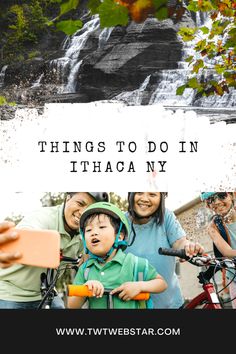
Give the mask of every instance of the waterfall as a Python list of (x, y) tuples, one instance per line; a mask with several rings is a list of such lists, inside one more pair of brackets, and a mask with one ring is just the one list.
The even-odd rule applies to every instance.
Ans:
[(121, 100), (127, 102), (131, 105), (141, 105), (143, 99), (144, 93), (149, 83), (151, 75), (148, 75), (138, 89), (130, 92), (124, 92), (114, 97), (115, 100)]
[(44, 73), (42, 73), (36, 81), (32, 84), (31, 88), (35, 88), (40, 87), (42, 78), (44, 77)]
[(6, 65), (2, 67), (0, 74), (0, 88), (3, 87), (4, 83), (5, 76), (6, 70), (8, 66)]
[(82, 62), (79, 58), (81, 50), (83, 49), (88, 39), (93, 32), (99, 28), (99, 17), (94, 17), (85, 24), (82, 29), (77, 31), (71, 38), (67, 37), (63, 44), (63, 48), (65, 51), (65, 56), (51, 61), (51, 66), (56, 72), (56, 74), (58, 81), (62, 82), (62, 87), (58, 90), (62, 93), (71, 93), (75, 92), (76, 84), (76, 77)]
[[(156, 85), (152, 85), (152, 88), (148, 87), (148, 91), (145, 96), (150, 96), (149, 102), (145, 103), (150, 105), (155, 104), (162, 104), (166, 106), (179, 106), (216, 107), (234, 107), (236, 104), (236, 90), (232, 88), (229, 89), (229, 93), (225, 93), (221, 96), (215, 95), (202, 97), (198, 97), (194, 89), (185, 89), (183, 95), (176, 95), (177, 88), (185, 84), (187, 78), (191, 76), (189, 65), (185, 60), (189, 56), (194, 55), (198, 59), (202, 59), (207, 64), (209, 69), (203, 71), (203, 73), (199, 73), (197, 77), (199, 80), (207, 77), (211, 77), (216, 80), (221, 79), (220, 75), (213, 74), (214, 65), (220, 60), (220, 57), (211, 59), (202, 56), (194, 51), (194, 47), (201, 37), (203, 40), (205, 36), (200, 30), (197, 38), (190, 42), (184, 42), (182, 50), (182, 59), (178, 64), (178, 68), (169, 70), (160, 70), (153, 75), (155, 81), (156, 77)], [(133, 91), (121, 93), (114, 98), (126, 101), (130, 104), (143, 104), (142, 99), (145, 95), (145, 91), (150, 80), (150, 74), (143, 82), (139, 88)], [(203, 13), (197, 12), (195, 20), (197, 28), (203, 26), (210, 29), (212, 25), (212, 20), (208, 17), (207, 13)]]
[(189, 89), (185, 90), (182, 96), (176, 96), (176, 89), (182, 85), (187, 76), (187, 69), (177, 69), (175, 70), (162, 70), (160, 74), (160, 83), (157, 85), (156, 89), (152, 94), (150, 98), (149, 104), (163, 103), (167, 106), (187, 106), (191, 104), (193, 99), (194, 94), (193, 90)]
[(112, 27), (104, 28), (100, 34), (99, 36), (99, 40), (98, 47), (99, 49), (103, 48), (106, 43), (108, 40), (114, 28)]

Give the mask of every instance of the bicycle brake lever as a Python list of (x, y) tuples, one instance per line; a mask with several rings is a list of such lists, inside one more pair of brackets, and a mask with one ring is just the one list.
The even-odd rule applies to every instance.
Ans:
[(197, 266), (204, 266), (209, 264), (209, 263), (212, 259), (212, 257), (208, 255), (197, 255), (190, 258), (189, 262)]

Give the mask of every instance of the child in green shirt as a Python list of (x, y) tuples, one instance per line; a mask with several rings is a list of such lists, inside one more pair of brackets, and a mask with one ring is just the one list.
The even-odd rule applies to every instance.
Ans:
[[(74, 284), (86, 284), (89, 290), (93, 292), (93, 297), (88, 299), (90, 308), (107, 308), (107, 299), (104, 295), (104, 289), (111, 289), (110, 298), (112, 294), (113, 306), (115, 308), (132, 309), (139, 308), (139, 301), (131, 300), (141, 292), (159, 293), (165, 290), (167, 286), (165, 281), (147, 261), (144, 281), (136, 281), (134, 274), (137, 257), (130, 253), (126, 254), (122, 251), (127, 247), (127, 241), (129, 233), (129, 225), (126, 217), (120, 209), (111, 203), (103, 202), (98, 202), (88, 207), (81, 216), (80, 223), (81, 234), (85, 244), (85, 248), (90, 258), (80, 267), (74, 281)], [(73, 296), (68, 298), (68, 308), (81, 308), (86, 300), (86, 297), (77, 297)]]

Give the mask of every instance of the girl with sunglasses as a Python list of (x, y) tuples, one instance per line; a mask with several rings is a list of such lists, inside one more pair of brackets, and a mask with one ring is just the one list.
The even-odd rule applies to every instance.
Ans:
[[(206, 205), (209, 209), (213, 211), (214, 215), (212, 220), (208, 228), (208, 233), (218, 251), (225, 257), (231, 258), (236, 257), (236, 215), (235, 200), (235, 196), (233, 192), (205, 192), (201, 194), (201, 200), (205, 201)], [(229, 284), (229, 291), (231, 299), (236, 298), (236, 277), (234, 269), (229, 269), (226, 274)], [(217, 225), (215, 221), (216, 217), (220, 218), (226, 238), (224, 238), (222, 232)], [(232, 307), (236, 309), (236, 299), (232, 301)]]

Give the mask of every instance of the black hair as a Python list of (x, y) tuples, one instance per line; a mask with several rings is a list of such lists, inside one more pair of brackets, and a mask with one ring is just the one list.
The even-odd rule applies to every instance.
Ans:
[[(93, 214), (88, 215), (85, 220), (84, 223), (82, 231), (84, 234), (85, 230), (85, 229), (89, 222), (93, 221), (98, 215), (98, 217), (102, 214), (107, 216), (110, 221), (110, 222), (114, 229), (116, 235), (118, 233), (120, 226), (121, 221), (118, 219), (108, 214), (104, 213), (104, 211), (100, 211), (102, 212), (96, 212)], [(121, 230), (121, 232), (125, 235), (127, 234), (125, 225), (123, 223)]]
[[(134, 221), (134, 219), (142, 219), (134, 210), (134, 197), (136, 192), (129, 192), (128, 195), (128, 212), (130, 215), (132, 219), (131, 220), (131, 229), (133, 233), (133, 237), (131, 243), (127, 246), (131, 246), (133, 243), (136, 237), (136, 233), (133, 225)], [(161, 198), (159, 206), (157, 210), (151, 215), (155, 220), (156, 223), (160, 225), (162, 225), (164, 221), (165, 209), (165, 199), (167, 195), (167, 193), (165, 192), (160, 192), (160, 198)]]
[[(164, 221), (165, 209), (165, 198), (167, 194), (166, 192), (160, 192), (161, 198), (160, 204), (158, 208), (151, 216), (155, 219), (156, 223), (161, 225)], [(132, 222), (135, 218), (140, 219), (140, 217), (134, 210), (134, 197), (136, 192), (129, 192), (128, 195), (128, 211), (132, 218)]]

